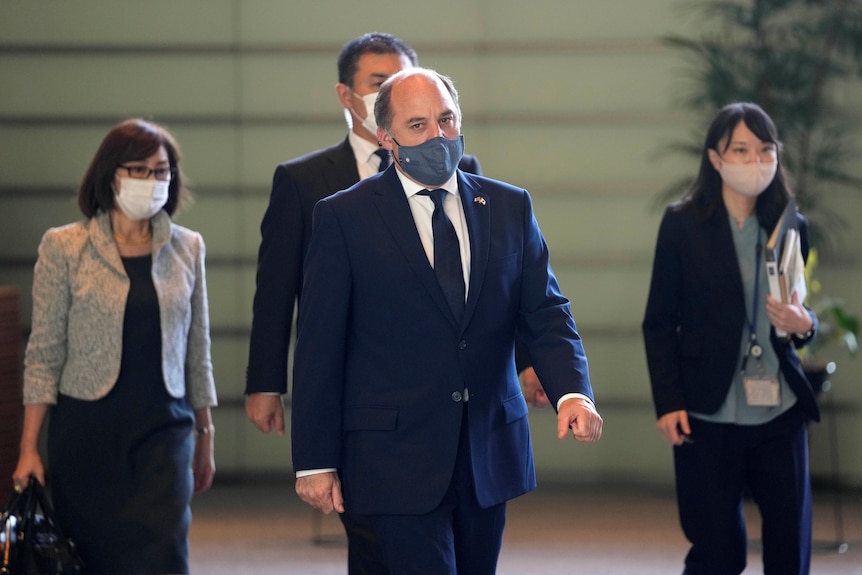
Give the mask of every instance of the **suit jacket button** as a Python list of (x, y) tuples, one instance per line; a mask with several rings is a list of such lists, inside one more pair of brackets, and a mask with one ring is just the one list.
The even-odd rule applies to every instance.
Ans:
[(456, 391), (452, 393), (451, 397), (454, 402), (461, 402), (462, 398), (462, 393), (457, 391)]
[(466, 341), (462, 341), (464, 340), (460, 341), (458, 346), (459, 350), (463, 350), (462, 351), (466, 349), (467, 345)]

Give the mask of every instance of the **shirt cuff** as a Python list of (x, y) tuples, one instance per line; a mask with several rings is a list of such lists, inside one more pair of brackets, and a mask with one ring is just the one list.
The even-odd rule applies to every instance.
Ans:
[(558, 412), (563, 402), (567, 400), (576, 398), (583, 399), (587, 400), (595, 409), (595, 405), (592, 399), (585, 395), (580, 393), (569, 393), (564, 395), (558, 400), (557, 405), (557, 410)]
[(331, 472), (336, 472), (336, 468), (322, 468), (320, 469), (315, 469), (298, 471), (297, 470), (295, 474), (297, 479), (303, 477), (319, 474)]

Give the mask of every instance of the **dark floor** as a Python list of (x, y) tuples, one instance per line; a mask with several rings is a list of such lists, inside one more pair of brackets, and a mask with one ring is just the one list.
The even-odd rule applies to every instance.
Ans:
[[(509, 503), (507, 525), (498, 571), (500, 575), (551, 575), (576, 573), (580, 575), (668, 575), (681, 572), (687, 545), (678, 527), (675, 504), (671, 493), (663, 490), (610, 487), (568, 487), (541, 485), (538, 490)], [(192, 573), (199, 575), (340, 575), (346, 573), (346, 549), (340, 523), (335, 516), (317, 516), (295, 496), (291, 479), (216, 484), (210, 491), (197, 497), (193, 505), (194, 519), (191, 534)], [(862, 492), (842, 495), (838, 508), (833, 492), (815, 492), (813, 575), (862, 575)], [(746, 575), (762, 573), (758, 540), (759, 525), (756, 510), (748, 504), (746, 513), (751, 543)], [(836, 528), (842, 530), (847, 549), (842, 554), (836, 550)], [(324, 543), (311, 543), (316, 528)], [(836, 523), (836, 510), (840, 510), (842, 522)]]

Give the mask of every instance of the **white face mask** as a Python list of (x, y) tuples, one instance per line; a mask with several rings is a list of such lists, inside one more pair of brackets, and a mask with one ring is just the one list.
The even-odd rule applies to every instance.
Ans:
[(743, 164), (734, 164), (723, 162), (718, 170), (724, 183), (735, 192), (748, 197), (757, 197), (772, 183), (777, 170), (777, 161), (766, 163), (754, 162)]
[(377, 125), (374, 113), (374, 107), (378, 92), (374, 92), (364, 95), (366, 96), (360, 96), (354, 92), (355, 95), (363, 100), (366, 110), (366, 116), (363, 120), (351, 107), (350, 112), (360, 121), (362, 126), (372, 134), (374, 138), (376, 138), (377, 130)]
[(131, 219), (137, 221), (150, 219), (166, 204), (169, 196), (169, 190), (170, 180), (141, 179), (129, 178), (120, 178), (120, 189), (116, 196), (117, 204), (125, 215)]

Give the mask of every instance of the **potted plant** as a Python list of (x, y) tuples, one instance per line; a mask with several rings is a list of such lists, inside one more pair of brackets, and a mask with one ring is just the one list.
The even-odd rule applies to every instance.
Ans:
[[(852, 143), (852, 132), (858, 133), (858, 101), (841, 102), (836, 95), (839, 82), (858, 80), (862, 69), (862, 0), (715, 0), (682, 5), (695, 11), (707, 31), (699, 39), (673, 35), (662, 39), (664, 44), (682, 52), (690, 65), (680, 105), (704, 118), (711, 118), (722, 106), (733, 101), (753, 101), (762, 106), (777, 124), (783, 144), (782, 159), (790, 177), (800, 210), (809, 218), (811, 241), (827, 256), (848, 225), (843, 217), (821, 201), (823, 195), (841, 188), (857, 193), (862, 191), (862, 181), (846, 168), (857, 155)], [(701, 140), (699, 136), (689, 141), (671, 143), (667, 151), (699, 156)], [(673, 183), (661, 194), (660, 203), (680, 197), (690, 184), (692, 179), (682, 179)]]
[(859, 318), (847, 309), (843, 300), (823, 294), (821, 284), (814, 273), (818, 263), (818, 252), (816, 248), (811, 248), (805, 268), (805, 274), (808, 293), (806, 304), (817, 313), (820, 323), (819, 335), (807, 346), (800, 351), (805, 372), (817, 391), (828, 391), (828, 388), (824, 389), (828, 376), (836, 370), (834, 362), (822, 360), (817, 354), (824, 345), (833, 344), (844, 348), (852, 357), (858, 353)]
[[(824, 295), (813, 273), (820, 253), (825, 257), (838, 248), (847, 223), (841, 215), (822, 202), (824, 195), (841, 188), (854, 193), (862, 192), (862, 179), (853, 175), (847, 166), (858, 156), (853, 148), (852, 134), (859, 131), (858, 101), (841, 102), (837, 95), (839, 82), (858, 81), (862, 71), (862, 0), (714, 0), (680, 5), (696, 12), (706, 31), (698, 39), (675, 35), (664, 37), (662, 43), (682, 52), (688, 63), (685, 88), (680, 91), (681, 106), (707, 121), (725, 104), (735, 101), (754, 101), (763, 107), (776, 123), (783, 145), (782, 158), (801, 212), (809, 219), (812, 250), (806, 268), (809, 295), (806, 303), (817, 312), (821, 322), (820, 334), (804, 353), (806, 369), (815, 386), (824, 384), (835, 364), (820, 359), (816, 353), (829, 342), (839, 342), (852, 354), (856, 354), (859, 318), (848, 311), (841, 300)], [(673, 142), (663, 151), (699, 157), (701, 145), (700, 129), (691, 140)], [(661, 192), (657, 205), (679, 198), (691, 186), (692, 178), (681, 178)]]

